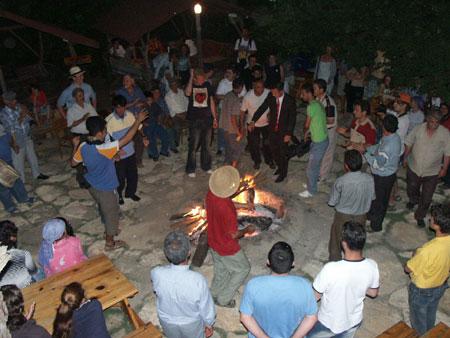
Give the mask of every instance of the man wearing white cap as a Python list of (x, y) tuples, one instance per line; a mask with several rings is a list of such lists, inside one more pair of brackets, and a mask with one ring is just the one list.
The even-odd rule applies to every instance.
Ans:
[(64, 108), (67, 110), (75, 103), (75, 99), (73, 98), (72, 94), (75, 88), (79, 88), (83, 89), (84, 95), (84, 99), (86, 103), (91, 103), (94, 108), (96, 108), (96, 94), (92, 87), (88, 84), (84, 82), (84, 72), (79, 66), (74, 66), (69, 69), (70, 77), (73, 81), (71, 85), (70, 85), (62, 92), (57, 101), (57, 107), (59, 112), (64, 119), (66, 115)]
[(233, 308), (236, 303), (233, 298), (238, 289), (243, 283), (247, 276), (250, 270), (250, 264), (245, 254), (240, 247), (238, 240), (246, 234), (254, 231), (254, 227), (248, 227), (238, 231), (237, 212), (232, 197), (238, 189), (240, 184), (240, 176), (238, 170), (231, 166), (224, 166), (214, 171), (211, 176), (209, 182), (209, 190), (205, 201), (208, 225), (207, 232), (209, 245), (214, 263), (214, 275), (211, 287), (211, 291), (215, 304), (219, 306)]

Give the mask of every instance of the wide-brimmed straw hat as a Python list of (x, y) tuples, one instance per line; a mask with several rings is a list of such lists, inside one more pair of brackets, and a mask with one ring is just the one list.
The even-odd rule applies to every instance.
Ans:
[(86, 72), (84, 71), (79, 67), (77, 66), (73, 66), (75, 67), (71, 67), (69, 71), (70, 77), (73, 77), (79, 74), (82, 74)]
[(218, 197), (223, 198), (227, 198), (231, 196), (238, 190), (240, 183), (240, 175), (237, 169), (231, 166), (227, 165), (228, 166), (223, 166), (215, 170), (211, 175), (209, 181), (209, 187), (212, 193)]
[(7, 251), (7, 246), (1, 246), (0, 249), (0, 272), (1, 272), (9, 261), (10, 260), (10, 256), (8, 252)]

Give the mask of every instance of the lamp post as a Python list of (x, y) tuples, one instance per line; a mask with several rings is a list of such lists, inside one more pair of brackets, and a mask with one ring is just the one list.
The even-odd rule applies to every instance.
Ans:
[(194, 10), (196, 22), (196, 40), (198, 53), (198, 57), (199, 67), (203, 69), (203, 53), (202, 48), (201, 29), (201, 25), (200, 16), (202, 12), (202, 8), (201, 4), (197, 3), (194, 7)]

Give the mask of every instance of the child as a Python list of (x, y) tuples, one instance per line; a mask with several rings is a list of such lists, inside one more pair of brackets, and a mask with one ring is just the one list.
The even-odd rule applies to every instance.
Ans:
[(410, 319), (412, 327), (422, 336), (435, 325), (436, 314), (439, 302), (445, 291), (448, 287), (447, 280), (449, 276), (450, 264), (450, 206), (439, 204), (431, 207), (431, 217), (430, 228), (435, 231), (436, 237), (419, 248), (405, 266), (405, 272), (410, 274), (411, 280), (409, 287), (409, 301)]
[(42, 236), (43, 234), (43, 239), (39, 253), (39, 261), (45, 272), (46, 278), (56, 273), (66, 270), (75, 265), (87, 259), (83, 252), (80, 239), (73, 235), (70, 224), (65, 219), (60, 217), (48, 221), (44, 226)]

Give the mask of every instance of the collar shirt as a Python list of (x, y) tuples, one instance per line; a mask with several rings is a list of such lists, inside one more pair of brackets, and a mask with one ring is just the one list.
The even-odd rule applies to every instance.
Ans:
[(21, 113), (21, 108), (19, 104), (13, 109), (5, 105), (1, 112), (0, 117), (1, 122), (6, 131), (13, 135), (17, 144), (21, 148), (25, 146), (26, 140), (30, 138), (30, 123), (31, 119), (28, 115), (23, 119), (22, 123), (19, 123), (19, 117)]
[(76, 103), (68, 109), (67, 114), (67, 125), (70, 129), (72, 133), (87, 135), (88, 131), (86, 127), (86, 120), (76, 126), (71, 127), (74, 122), (81, 119), (85, 114), (89, 114), (89, 117), (96, 116), (98, 115), (94, 107), (89, 103), (84, 103), (83, 107)]
[[(263, 92), (260, 96), (256, 96), (256, 95), (253, 89), (251, 90), (244, 96), (241, 108), (241, 111), (247, 111), (247, 120), (246, 120), (248, 124), (251, 122), (256, 111), (261, 105), (265, 100), (270, 92), (271, 91), (265, 88)], [(268, 116), (269, 108), (263, 114), (259, 120), (255, 123), (255, 127), (264, 127), (269, 124), (267, 114)]]
[(171, 90), (169, 90), (165, 97), (165, 100), (169, 110), (171, 118), (177, 115), (178, 114), (185, 113), (187, 110), (189, 101), (182, 90), (178, 89), (176, 93)]
[(66, 88), (61, 94), (57, 101), (57, 106), (59, 107), (63, 107), (65, 106), (68, 110), (75, 102), (75, 100), (72, 95), (74, 89), (76, 88), (80, 88), (83, 90), (84, 94), (84, 99), (86, 103), (92, 103), (97, 100), (96, 99), (96, 94), (92, 87), (88, 84), (83, 82), (80, 86), (78, 86), (73, 83)]
[(427, 132), (427, 124), (423, 123), (412, 130), (406, 137), (405, 144), (412, 150), (408, 158), (408, 166), (418, 177), (425, 177), (438, 175), (442, 164), (443, 156), (450, 156), (450, 132), (445, 127), (441, 126), (438, 127), (431, 136)]
[(396, 173), (398, 169), (401, 151), (401, 142), (400, 138), (398, 134), (395, 133), (387, 136), (383, 136), (379, 143), (368, 148), (364, 156), (371, 168), (372, 174), (385, 177), (392, 175)]
[(206, 279), (200, 273), (190, 270), (188, 265), (171, 265), (159, 266), (152, 269), (151, 274), (151, 279), (156, 298), (157, 310), (159, 319), (167, 323), (175, 325), (187, 325), (201, 320), (205, 326), (212, 326), (216, 316), (214, 304), (208, 286)]

